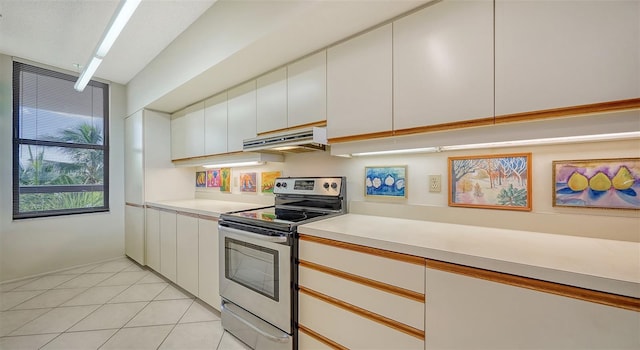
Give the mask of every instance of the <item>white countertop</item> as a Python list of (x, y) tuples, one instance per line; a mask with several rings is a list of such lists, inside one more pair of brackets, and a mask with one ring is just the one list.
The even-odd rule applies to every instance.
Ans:
[(353, 214), (339, 216), (299, 226), (298, 232), (316, 236), (464, 265), (570, 285), (640, 298), (640, 243), (502, 229)]
[(188, 199), (186, 200), (178, 200), (164, 201), (146, 202), (147, 205), (160, 208), (185, 212), (201, 215), (216, 217), (219, 217), (221, 213), (264, 207), (264, 205), (254, 203), (234, 202), (217, 200), (201, 199)]

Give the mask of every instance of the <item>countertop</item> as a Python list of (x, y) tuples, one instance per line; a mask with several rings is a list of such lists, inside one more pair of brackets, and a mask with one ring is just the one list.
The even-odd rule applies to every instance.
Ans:
[(206, 216), (219, 217), (221, 213), (264, 207), (264, 205), (253, 203), (237, 202), (203, 199), (189, 199), (185, 200), (155, 201), (145, 203), (149, 206), (171, 210), (179, 211)]
[(297, 229), (300, 233), (453, 263), (611, 293), (635, 297), (640, 297), (640, 243), (493, 228), (404, 219), (354, 214), (347, 214), (302, 225)]

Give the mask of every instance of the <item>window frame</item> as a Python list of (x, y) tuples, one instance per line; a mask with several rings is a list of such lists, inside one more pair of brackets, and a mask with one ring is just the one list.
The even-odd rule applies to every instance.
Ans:
[[(75, 82), (77, 77), (60, 72), (35, 66), (14, 60), (13, 65), (12, 87), (13, 95), (13, 125), (12, 130), (13, 150), (12, 154), (13, 176), (12, 202), (13, 220), (22, 219), (103, 212), (110, 211), (109, 200), (109, 149), (109, 127), (110, 85), (92, 79), (87, 86), (102, 88), (103, 108), (103, 137), (102, 144), (92, 144), (72, 143), (25, 138), (20, 138), (20, 73), (24, 71), (65, 80)], [(103, 154), (103, 184), (75, 185), (48, 185), (25, 187), (20, 186), (20, 145), (39, 146), (101, 150)], [(95, 207), (47, 210), (24, 212), (20, 212), (20, 194), (47, 193), (83, 192), (103, 192), (103, 206)]]

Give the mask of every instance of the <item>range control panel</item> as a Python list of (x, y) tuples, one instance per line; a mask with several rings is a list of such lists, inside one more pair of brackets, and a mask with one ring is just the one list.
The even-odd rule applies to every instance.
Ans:
[(275, 194), (290, 194), (313, 195), (338, 196), (341, 194), (342, 187), (344, 178), (340, 177), (303, 177), (299, 178), (278, 178), (275, 180), (274, 191)]

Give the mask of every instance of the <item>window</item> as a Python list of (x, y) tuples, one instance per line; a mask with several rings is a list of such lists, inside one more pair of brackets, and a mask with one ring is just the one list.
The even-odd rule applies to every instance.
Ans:
[(107, 84), (91, 81), (83, 93), (73, 89), (76, 77), (14, 61), (13, 73), (13, 219), (108, 211), (108, 164), (109, 147), (108, 138), (109, 92)]

